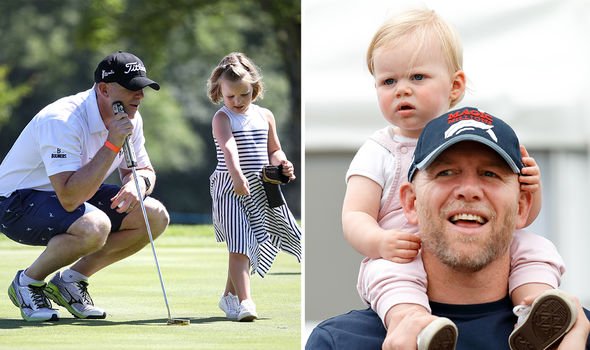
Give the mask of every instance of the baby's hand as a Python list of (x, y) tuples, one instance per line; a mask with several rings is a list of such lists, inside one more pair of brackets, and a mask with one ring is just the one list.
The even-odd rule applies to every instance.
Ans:
[(421, 240), (417, 235), (410, 233), (392, 230), (387, 230), (380, 243), (379, 252), (382, 258), (398, 263), (410, 263), (417, 255), (421, 245)]
[(529, 192), (534, 193), (540, 189), (541, 177), (540, 173), (540, 169), (537, 164), (534, 158), (530, 157), (526, 149), (523, 145), (520, 145), (520, 149), (522, 157), (522, 161), (524, 165), (521, 176), (519, 176), (519, 181), (521, 185), (521, 189)]

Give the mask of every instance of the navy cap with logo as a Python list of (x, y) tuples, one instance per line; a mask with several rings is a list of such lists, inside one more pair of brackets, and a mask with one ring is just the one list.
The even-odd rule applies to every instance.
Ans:
[(459, 109), (453, 110), (430, 121), (423, 130), (419, 138), (408, 174), (408, 180), (411, 182), (417, 170), (424, 170), (444, 151), (453, 145), (463, 141), (474, 141), (486, 145), (496, 152), (503, 158), (514, 173), (520, 173), (523, 167), (518, 138), (513, 129), (502, 120), (474, 107), (466, 107)]
[(102, 82), (116, 82), (130, 90), (137, 91), (149, 86), (155, 90), (161, 89), (158, 83), (148, 78), (146, 74), (146, 69), (142, 61), (136, 56), (130, 53), (119, 51), (104, 58), (98, 65), (94, 74), (94, 79), (95, 83)]

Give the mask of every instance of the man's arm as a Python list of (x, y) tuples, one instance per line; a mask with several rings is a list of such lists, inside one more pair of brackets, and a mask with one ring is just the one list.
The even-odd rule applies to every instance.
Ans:
[(107, 172), (116, 157), (116, 153), (104, 146), (97, 153), (90, 162), (76, 171), (68, 171), (55, 174), (49, 177), (51, 183), (63, 208), (68, 212), (72, 212), (95, 194), (102, 183)]

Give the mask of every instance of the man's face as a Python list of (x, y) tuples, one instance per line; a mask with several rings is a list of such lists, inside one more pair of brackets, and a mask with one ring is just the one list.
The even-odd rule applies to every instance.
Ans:
[(518, 175), (512, 172), (504, 160), (496, 153), (486, 146), (475, 142), (461, 142), (444, 151), (427, 169), (418, 172), (414, 180), (415, 205), (413, 218), (418, 221), (424, 249), (438, 257), (443, 263), (459, 271), (470, 272), (478, 271), (497, 258), (507, 252), (515, 228), (524, 224), (522, 216), (526, 219), (528, 208), (524, 199), (529, 195), (520, 193)]
[(135, 114), (138, 110), (140, 104), (144, 97), (144, 93), (143, 89), (135, 91), (134, 90), (130, 90), (115, 82), (111, 83), (106, 83), (109, 95), (112, 102), (119, 101), (123, 103), (125, 111), (128, 115), (130, 119), (134, 118)]

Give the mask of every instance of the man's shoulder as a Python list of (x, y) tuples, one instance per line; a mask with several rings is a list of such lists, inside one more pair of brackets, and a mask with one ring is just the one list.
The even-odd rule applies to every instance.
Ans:
[(377, 314), (370, 309), (363, 310), (354, 310), (342, 315), (336, 316), (328, 319), (320, 323), (311, 333), (306, 344), (306, 349), (312, 350), (331, 349), (380, 349), (382, 345), (386, 332)]
[(86, 113), (86, 105), (91, 99), (93, 90), (91, 89), (76, 94), (63, 97), (51, 103), (42, 109), (35, 117), (39, 122), (46, 122), (55, 121), (68, 123), (77, 121), (78, 117)]

